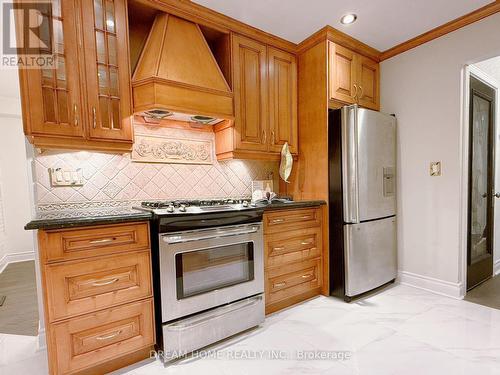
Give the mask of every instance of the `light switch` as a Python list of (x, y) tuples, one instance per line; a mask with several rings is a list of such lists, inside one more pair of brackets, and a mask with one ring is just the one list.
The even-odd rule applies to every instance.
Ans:
[(433, 177), (441, 176), (441, 162), (431, 162), (430, 165), (430, 176)]
[(50, 181), (52, 187), (70, 186), (83, 186), (84, 183), (83, 178), (83, 170), (80, 168), (75, 169), (63, 168), (49, 168), (48, 171), (49, 171)]

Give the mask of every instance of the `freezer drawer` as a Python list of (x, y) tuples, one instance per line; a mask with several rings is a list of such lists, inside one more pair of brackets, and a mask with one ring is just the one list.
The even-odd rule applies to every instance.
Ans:
[(350, 297), (355, 296), (378, 287), (396, 278), (397, 270), (396, 217), (391, 217), (386, 219), (376, 220), (358, 224), (345, 224), (344, 229), (345, 280), (345, 294)]

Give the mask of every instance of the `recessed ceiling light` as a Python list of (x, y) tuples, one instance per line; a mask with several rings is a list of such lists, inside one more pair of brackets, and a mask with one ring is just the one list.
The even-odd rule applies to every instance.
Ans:
[(357, 15), (353, 13), (352, 13), (344, 15), (341, 19), (340, 22), (345, 25), (354, 23), (357, 19)]

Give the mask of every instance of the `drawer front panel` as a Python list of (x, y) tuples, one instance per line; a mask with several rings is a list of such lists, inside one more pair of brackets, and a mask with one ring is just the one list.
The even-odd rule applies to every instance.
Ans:
[(136, 303), (130, 304), (50, 325), (50, 336), (56, 356), (58, 373), (65, 374), (75, 372), (128, 353), (154, 344), (153, 303), (152, 298)]
[[(319, 259), (309, 261), (283, 267), (280, 271), (268, 271), (268, 284), (266, 300), (267, 304), (271, 304), (315, 289), (321, 287), (321, 260)], [(273, 273), (283, 272), (283, 274), (274, 276)]]
[(265, 213), (264, 216), (264, 233), (276, 233), (295, 228), (299, 229), (308, 227), (319, 226), (321, 218), (321, 209), (315, 208), (310, 208), (306, 209), (302, 209), (292, 210), (290, 209)]
[(46, 291), (48, 302), (49, 322), (81, 314), (151, 296), (152, 292), (151, 281), (150, 250), (136, 252), (116, 255), (83, 261), (52, 264), (45, 266), (45, 273)]
[(320, 227), (316, 227), (282, 234), (269, 235), (265, 237), (266, 257), (266, 267), (273, 267), (314, 258), (321, 256), (322, 244), (322, 235)]
[(101, 226), (92, 228), (48, 231), (39, 231), (39, 241), (43, 250), (42, 255), (42, 260), (44, 263), (86, 258), (134, 250), (149, 248), (150, 244), (149, 237), (149, 228), (148, 223), (135, 223), (131, 224), (125, 224)]

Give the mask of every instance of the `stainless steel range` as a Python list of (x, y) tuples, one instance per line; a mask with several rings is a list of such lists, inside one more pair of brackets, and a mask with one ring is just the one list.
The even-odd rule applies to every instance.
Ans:
[(264, 297), (262, 209), (251, 205), (248, 201), (219, 200), (204, 201), (143, 202), (141, 207), (154, 213), (153, 230), (153, 262), (155, 293), (156, 316), (161, 318), (161, 326), (157, 324), (158, 343), (163, 352), (165, 361), (173, 359), (260, 324), (264, 319)]

